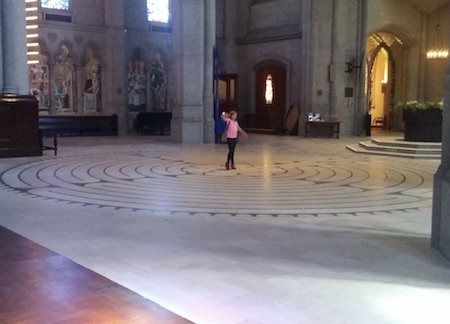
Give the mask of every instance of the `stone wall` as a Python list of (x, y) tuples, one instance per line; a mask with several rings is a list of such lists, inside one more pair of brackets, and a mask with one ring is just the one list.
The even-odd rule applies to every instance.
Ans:
[(242, 115), (255, 113), (255, 77), (256, 69), (272, 64), (283, 66), (286, 70), (286, 98), (285, 109), (294, 104), (300, 106), (301, 96), (301, 72), (302, 68), (301, 59), (301, 5), (299, 1), (283, 0), (282, 1), (240, 2), (238, 13), (237, 48), (236, 65), (239, 76), (238, 101), (239, 109)]
[[(424, 100), (439, 101), (443, 98), (443, 85), (445, 81), (445, 71), (447, 70), (448, 60), (444, 59), (431, 59), (425, 60), (424, 87)], [(435, 40), (438, 46), (440, 41), (444, 47), (449, 48), (449, 32), (450, 26), (449, 22), (450, 14), (449, 16), (450, 6), (446, 6), (441, 8), (430, 14), (427, 20), (427, 36), (426, 49), (432, 46)], [(436, 26), (440, 25), (440, 30), (436, 32)], [(441, 38), (439, 40), (439, 33)]]
[[(134, 119), (139, 111), (171, 111), (171, 94), (172, 35), (170, 26), (159, 26), (155, 29), (147, 20), (145, 0), (129, 0), (125, 3), (121, 0), (107, 1), (95, 0), (86, 5), (81, 1), (72, 1), (73, 6), (67, 13), (43, 9), (40, 22), (41, 46), (48, 63), (49, 93), (49, 109), (42, 109), (40, 113), (58, 113), (81, 114), (89, 113), (104, 114), (118, 114), (126, 120), (121, 119), (121, 133), (132, 132)], [(89, 61), (96, 65), (96, 79), (93, 83), (98, 83), (98, 95), (90, 101), (91, 105), (87, 107), (86, 97), (93, 97), (84, 93), (88, 86)], [(58, 85), (62, 83), (61, 78), (69, 87), (70, 99), (67, 107), (60, 108), (60, 104), (54, 94)], [(133, 70), (138, 68), (142, 71), (141, 93), (133, 97), (130, 93)], [(70, 21), (64, 22), (46, 18), (47, 13), (70, 17)], [(65, 51), (69, 51), (61, 65), (61, 55)], [(116, 11), (113, 6), (120, 7)]]
[[(293, 104), (298, 105), (301, 111), (300, 121), (306, 120), (307, 112), (319, 112), (325, 119), (336, 118), (342, 121), (342, 132), (347, 135), (353, 132), (353, 125), (355, 98), (345, 98), (345, 88), (351, 88), (356, 96), (355, 83), (357, 79), (356, 74), (345, 74), (346, 62), (357, 58), (357, 34), (358, 15), (357, 1), (349, 1), (336, 7), (337, 13), (334, 27), (338, 29), (334, 34), (332, 30), (333, 8), (333, 0), (307, 1), (295, 1), (281, 0), (279, 1), (243, 1), (238, 4), (239, 8), (237, 39), (237, 56), (238, 72), (240, 80), (239, 89), (240, 98), (239, 105), (244, 112), (252, 114), (255, 110), (255, 67), (266, 62), (278, 62), (287, 68), (287, 77), (286, 110)], [(330, 95), (335, 96), (335, 108), (336, 112), (330, 110)], [(332, 70), (335, 89), (332, 90), (329, 77), (330, 69)], [(304, 133), (300, 122), (299, 134)], [(332, 58), (336, 61), (330, 66)]]
[[(239, 109), (246, 113), (255, 112), (255, 92), (254, 67), (265, 61), (276, 61), (284, 63), (288, 73), (286, 101), (286, 109), (292, 104), (298, 104), (302, 112), (301, 121), (308, 112), (318, 112), (326, 118), (336, 118), (342, 121), (341, 130), (344, 135), (364, 135), (364, 118), (368, 109), (365, 94), (364, 72), (366, 56), (365, 41), (369, 35), (380, 32), (390, 33), (399, 39), (402, 47), (394, 47), (397, 70), (396, 99), (419, 98), (431, 99), (440, 96), (446, 62), (428, 62), (424, 57), (426, 45), (423, 36), (431, 37), (430, 32), (423, 34), (427, 15), (404, 1), (381, 0), (353, 1), (334, 1), (330, 0), (300, 1), (281, 0), (273, 1), (256, 1), (244, 0), (236, 2), (222, 0), (228, 6), (231, 2), (237, 10), (238, 16), (234, 17), (229, 13), (221, 26), (225, 26), (231, 21), (237, 26), (234, 35), (237, 43), (236, 56), (231, 55), (233, 35), (224, 27), (219, 35), (219, 42), (224, 49), (223, 54), (227, 59), (224, 64), (226, 72), (239, 74)], [(354, 61), (359, 68), (348, 74), (346, 62)], [(428, 18), (431, 23), (436, 21), (436, 12)], [(448, 24), (446, 18), (441, 21), (445, 30)], [(367, 1), (367, 10), (361, 7)]]
[[(399, 38), (404, 45), (404, 61), (399, 64), (404, 72), (401, 93), (405, 98), (434, 99), (441, 97), (441, 88), (446, 62), (427, 62), (423, 56), (426, 47), (425, 36), (430, 37), (438, 12), (432, 13), (429, 18), (402, 0), (352, 0), (346, 1), (320, 0), (218, 0), (216, 10), (217, 44), (220, 48), (220, 72), (238, 74), (239, 109), (243, 114), (255, 112), (255, 68), (274, 63), (286, 68), (286, 110), (293, 104), (300, 106), (302, 122), (308, 112), (318, 112), (327, 119), (332, 117), (342, 121), (341, 130), (343, 135), (361, 135), (361, 121), (366, 111), (364, 93), (363, 66), (350, 73), (346, 72), (348, 62), (355, 60), (356, 65), (364, 64), (365, 54), (361, 39), (377, 32), (389, 32)], [(48, 99), (50, 107), (46, 113), (99, 114), (119, 113), (123, 132), (131, 132), (135, 115), (141, 111), (172, 111), (176, 92), (182, 85), (174, 80), (175, 62), (173, 29), (183, 21), (174, 21), (166, 26), (147, 23), (145, 0), (92, 0), (87, 7), (83, 1), (72, 1), (73, 7), (65, 15), (71, 16), (71, 23), (45, 19), (45, 13), (56, 13), (44, 10), (40, 24), (42, 51), (47, 58), (48, 68)], [(90, 94), (86, 103), (87, 65), (89, 53), (93, 53), (95, 62), (98, 66), (99, 94), (95, 101)], [(70, 108), (58, 109), (54, 92), (61, 79), (60, 74), (71, 87)], [(133, 79), (143, 74), (141, 92), (137, 95), (131, 95)], [(448, 30), (448, 18), (446, 14), (441, 21), (443, 31)], [(204, 25), (198, 24), (199, 34), (205, 33)], [(367, 12), (362, 11), (361, 4), (367, 3)], [(63, 61), (61, 54), (68, 50)], [(152, 84), (158, 75), (160, 81)], [(204, 17), (199, 14), (200, 24)]]

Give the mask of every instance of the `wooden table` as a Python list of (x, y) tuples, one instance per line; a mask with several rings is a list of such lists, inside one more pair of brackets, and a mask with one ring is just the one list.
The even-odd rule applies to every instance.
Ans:
[(338, 121), (308, 121), (306, 122), (305, 123), (305, 137), (307, 137), (311, 134), (314, 137), (326, 136), (332, 138), (330, 137), (336, 136), (334, 137), (339, 138), (340, 128), (340, 122)]

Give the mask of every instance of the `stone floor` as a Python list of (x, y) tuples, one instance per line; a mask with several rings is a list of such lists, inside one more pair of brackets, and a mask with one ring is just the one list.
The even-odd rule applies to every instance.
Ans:
[(196, 323), (232, 324), (285, 323), (359, 323), (423, 323), (448, 319), (446, 308), (450, 302), (450, 264), (430, 247), (432, 183), (439, 161), (356, 154), (346, 149), (346, 145), (359, 142), (362, 138), (323, 139), (251, 134), (250, 138), (241, 140), (236, 151), (237, 170), (225, 170), (226, 144), (196, 145), (170, 143), (169, 137), (135, 136), (118, 137), (60, 138), (57, 158), (49, 151), (41, 157), (0, 159), (0, 224), (94, 271)]

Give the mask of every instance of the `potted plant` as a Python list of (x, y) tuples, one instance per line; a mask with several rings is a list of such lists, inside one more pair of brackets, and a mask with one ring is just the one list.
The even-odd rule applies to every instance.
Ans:
[(397, 103), (397, 107), (403, 110), (403, 121), (405, 122), (404, 133), (406, 141), (425, 142), (441, 142), (442, 138), (442, 102), (430, 101), (406, 101)]

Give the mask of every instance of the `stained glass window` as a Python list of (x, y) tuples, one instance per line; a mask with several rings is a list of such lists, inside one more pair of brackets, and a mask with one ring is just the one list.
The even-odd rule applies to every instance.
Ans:
[(166, 23), (170, 22), (169, 21), (169, 0), (147, 0), (147, 17), (148, 21)]
[(65, 10), (69, 10), (69, 4), (70, 0), (41, 0), (41, 7), (44, 8), (54, 9)]
[(267, 74), (269, 75), (266, 77), (265, 96), (265, 101), (267, 105), (271, 105), (273, 102), (274, 94), (273, 79), (271, 74)]

